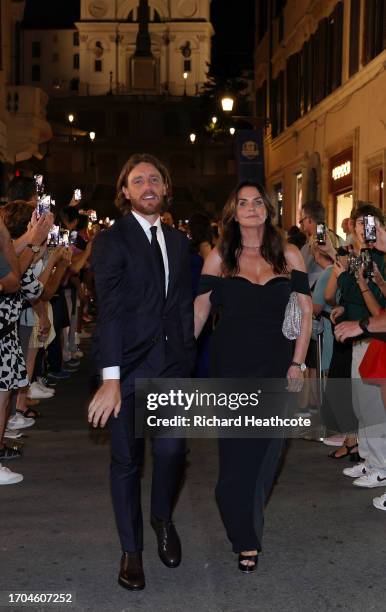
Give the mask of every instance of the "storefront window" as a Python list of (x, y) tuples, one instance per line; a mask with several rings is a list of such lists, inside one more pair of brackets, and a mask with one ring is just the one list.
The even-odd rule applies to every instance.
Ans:
[(342, 229), (342, 223), (343, 219), (350, 217), (351, 211), (353, 206), (352, 191), (343, 193), (336, 196), (336, 233), (345, 240), (346, 235)]
[(382, 166), (378, 166), (373, 168), (369, 169), (369, 182), (368, 180), (369, 188), (369, 201), (382, 209), (383, 209), (383, 195), (384, 191), (383, 184), (384, 186), (383, 174), (383, 170)]

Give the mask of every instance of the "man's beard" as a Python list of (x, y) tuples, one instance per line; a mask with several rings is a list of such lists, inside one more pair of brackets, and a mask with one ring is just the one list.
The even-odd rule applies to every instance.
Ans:
[(151, 216), (152, 215), (161, 213), (163, 205), (163, 198), (153, 201), (149, 200), (147, 201), (130, 199), (131, 203), (133, 209), (138, 212), (142, 214)]

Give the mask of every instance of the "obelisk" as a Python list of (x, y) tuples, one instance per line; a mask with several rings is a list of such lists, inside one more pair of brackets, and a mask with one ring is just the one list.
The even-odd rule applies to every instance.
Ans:
[(131, 59), (131, 81), (133, 93), (157, 94), (157, 80), (156, 61), (151, 51), (151, 40), (149, 32), (149, 9), (148, 0), (140, 0), (138, 11), (138, 18), (139, 26), (136, 41), (136, 49), (134, 54)]

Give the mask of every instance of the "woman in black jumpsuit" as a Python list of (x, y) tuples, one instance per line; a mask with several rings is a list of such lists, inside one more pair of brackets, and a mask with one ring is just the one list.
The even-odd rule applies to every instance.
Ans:
[[(230, 197), (223, 213), (223, 235), (218, 250), (214, 249), (205, 262), (198, 297), (195, 303), (195, 328), (198, 336), (212, 307), (220, 313), (219, 321), (213, 334), (211, 346), (211, 376), (218, 378), (284, 378), (303, 380), (302, 365), (307, 350), (311, 325), (311, 304), (308, 281), (301, 254), (295, 246), (284, 244), (278, 230), (272, 224), (272, 208), (262, 186), (248, 182), (240, 185)], [(264, 506), (272, 486), (282, 450), (282, 438), (224, 438), (219, 440), (219, 477), (216, 489), (216, 496), (222, 518), (234, 552), (239, 554), (239, 569), (247, 574), (257, 567), (257, 552), (261, 551)], [(286, 306), (292, 291), (297, 292), (302, 314), (302, 331), (295, 345), (283, 335), (282, 328)]]

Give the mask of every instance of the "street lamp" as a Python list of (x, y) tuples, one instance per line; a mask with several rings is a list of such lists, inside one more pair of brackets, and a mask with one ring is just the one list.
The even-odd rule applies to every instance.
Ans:
[(188, 72), (185, 71), (183, 74), (184, 82), (184, 96), (188, 95), (187, 94), (187, 86)]
[(90, 162), (91, 168), (94, 168), (95, 170), (95, 182), (96, 180), (96, 172), (94, 154), (94, 142), (96, 137), (96, 133), (94, 131), (90, 131), (89, 133), (89, 137), (91, 142), (91, 158)]
[(235, 129), (234, 127), (230, 127), (229, 130), (229, 131), (232, 137), (234, 135), (236, 130)]
[(194, 144), (196, 140), (196, 135), (195, 133), (191, 133), (189, 137), (192, 144)]
[(70, 141), (74, 140), (73, 139), (72, 125), (74, 121), (74, 116), (71, 112), (67, 117), (70, 124)]
[(218, 120), (216, 116), (213, 116), (212, 119), (212, 123), (215, 125), (216, 124)]
[(222, 108), (224, 112), (232, 112), (234, 103), (234, 99), (232, 97), (228, 96), (224, 96), (221, 100), (221, 102)]

